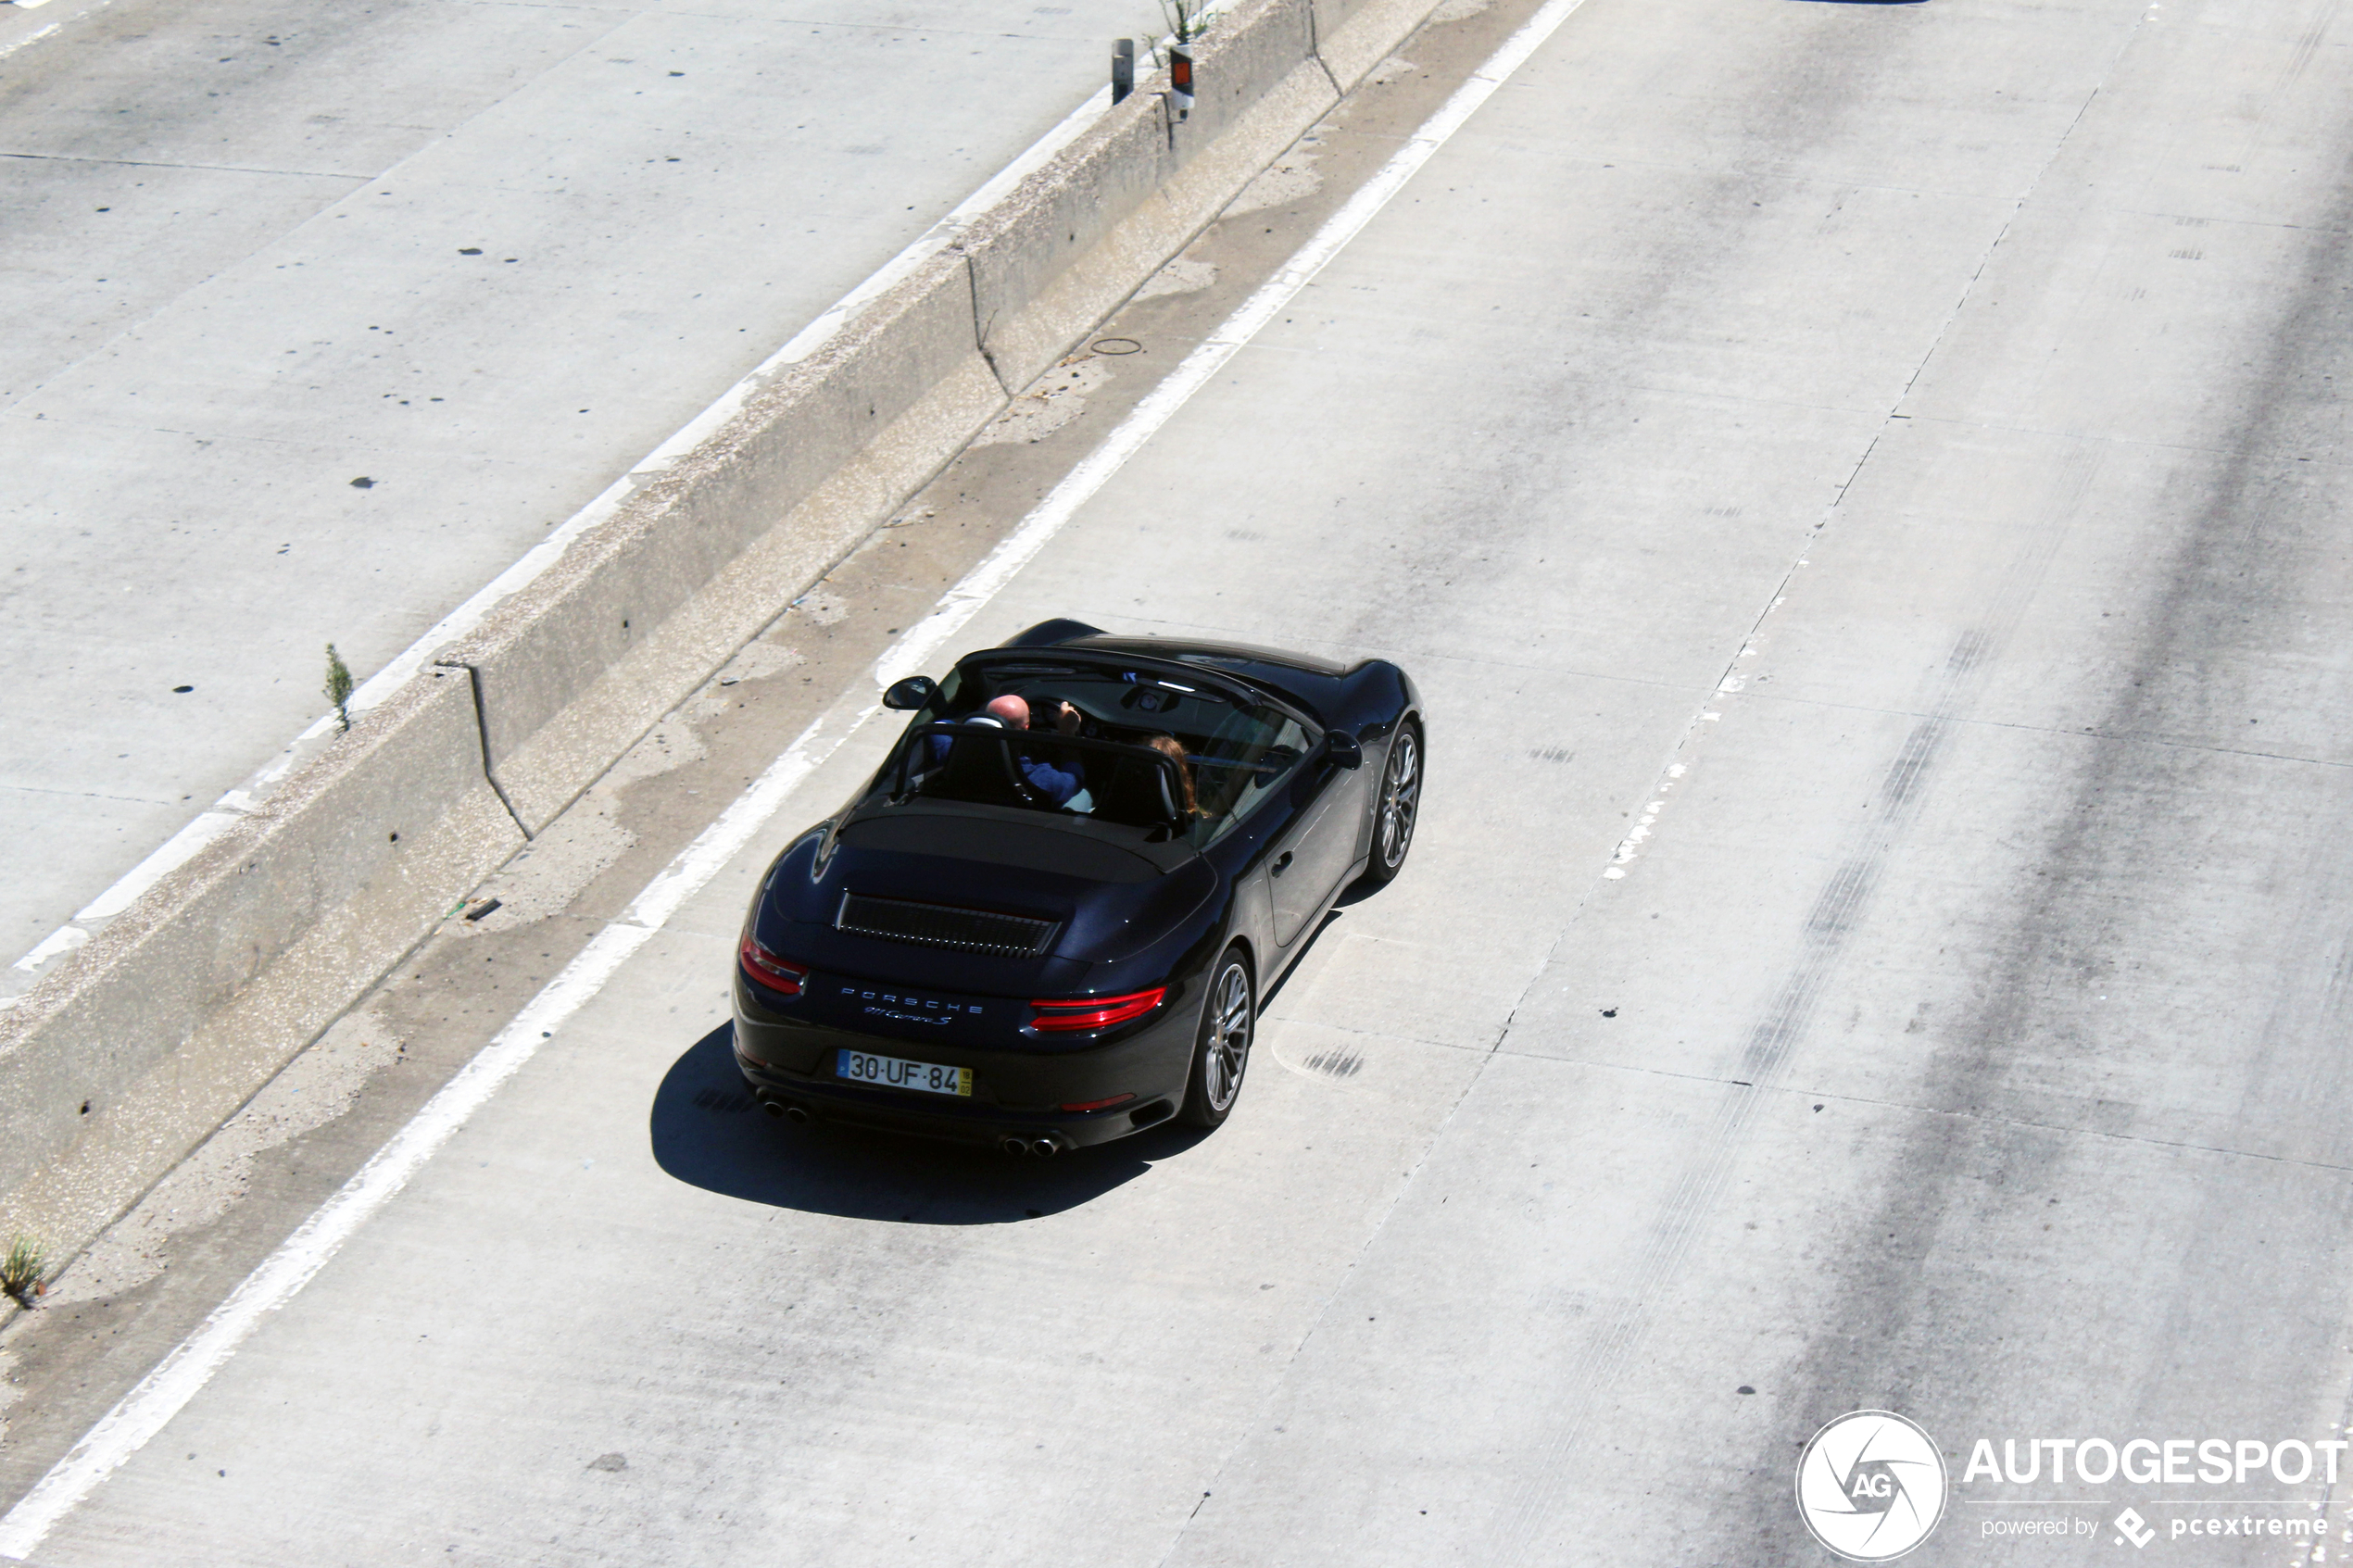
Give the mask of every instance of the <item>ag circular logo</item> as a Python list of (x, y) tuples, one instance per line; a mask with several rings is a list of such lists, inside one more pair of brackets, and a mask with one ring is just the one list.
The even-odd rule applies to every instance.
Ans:
[(1942, 1452), (1920, 1427), (1900, 1415), (1880, 1411), (1860, 1411), (1837, 1418), (1821, 1428), (1807, 1444), (1798, 1466), (1795, 1495), (1799, 1512), (1815, 1537), (1831, 1551), (1852, 1562), (1879, 1562), (1900, 1557), (1923, 1541), (1940, 1520), (1947, 1499), (1948, 1478)]

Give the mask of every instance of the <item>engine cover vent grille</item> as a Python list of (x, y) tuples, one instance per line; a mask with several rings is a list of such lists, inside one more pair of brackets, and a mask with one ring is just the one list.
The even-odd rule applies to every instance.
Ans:
[(846, 894), (837, 918), (837, 928), (852, 934), (1009, 957), (1034, 957), (1046, 952), (1059, 923), (984, 911)]

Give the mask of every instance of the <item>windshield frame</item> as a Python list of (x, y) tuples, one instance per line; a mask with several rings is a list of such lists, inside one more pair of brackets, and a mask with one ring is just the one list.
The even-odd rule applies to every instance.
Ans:
[(1289, 695), (1227, 672), (1168, 657), (1058, 647), (1000, 648), (979, 650), (958, 659), (933, 699), (915, 716), (920, 719), (944, 704), (967, 671), (979, 675), (996, 665), (1037, 666), (1036, 674), (1088, 672), (1116, 674), (1126, 670), (1146, 672), (1181, 685), (1209, 689), (1241, 707), (1271, 707), (1302, 725), (1311, 743), (1319, 743), (1329, 726)]
[[(1147, 681), (1222, 701), (1239, 714), (1259, 713), (1297, 725), (1305, 744), (1272, 775), (1264, 774), (1265, 764), (1189, 754), (1185, 764), (1197, 768), (1247, 770), (1262, 773), (1261, 788), (1223, 813), (1179, 816), (1164, 825), (1167, 832), (1203, 851), (1260, 812), (1280, 784), (1312, 763), (1328, 728), (1294, 700), (1245, 679), (1165, 657), (1051, 647), (985, 649), (959, 659), (925, 705), (916, 710), (868, 789), (902, 803), (921, 794), (913, 788), (918, 735), (954, 734), (980, 707), (971, 691), (975, 681), (985, 689), (1002, 687), (1008, 675), (1050, 681), (1056, 676), (1140, 684)], [(1032, 730), (1018, 733), (1075, 748), (1096, 749), (1124, 759), (1151, 758), (1163, 770), (1164, 782), (1183, 782), (1178, 762), (1146, 745)], [(1106, 827), (1133, 828), (1089, 813), (1043, 804), (1011, 808), (1049, 821), (1097, 822)], [(1169, 797), (1181, 802), (1186, 796), (1180, 787)]]

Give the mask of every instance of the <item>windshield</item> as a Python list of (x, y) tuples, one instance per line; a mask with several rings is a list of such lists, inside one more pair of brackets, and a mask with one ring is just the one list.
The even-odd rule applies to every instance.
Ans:
[[(1039, 659), (961, 666), (916, 719), (896, 760), (894, 788), (940, 797), (1073, 814), (1179, 834), (1197, 847), (1206, 847), (1248, 815), (1304, 757), (1309, 738), (1300, 723), (1270, 707), (1238, 701), (1218, 689), (1152, 671)], [(1020, 730), (988, 709), (1004, 696), (1020, 698), (1029, 725)]]

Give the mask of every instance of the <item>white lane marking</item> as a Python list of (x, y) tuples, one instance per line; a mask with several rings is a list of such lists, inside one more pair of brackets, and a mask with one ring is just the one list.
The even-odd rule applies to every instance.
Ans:
[(74, 950), (90, 940), (90, 933), (68, 924), (54, 932), (15, 964), (17, 969), (29, 971), (35, 969), (51, 959)]
[(0, 58), (4, 58), (58, 31), (61, 24), (51, 23), (11, 44), (0, 47)]
[(843, 705), (838, 703), (810, 726), (764, 773), (640, 893), (621, 918), (653, 931), (665, 924), (684, 903), (702, 888), (754, 838), (782, 809), (788, 797), (849, 738), (882, 709), (879, 701), (869, 699), (844, 721), (835, 719)]
[(200, 814), (134, 869), (75, 915), (76, 922), (99, 922), (119, 914), (169, 872), (188, 859), (242, 819), (245, 813), (236, 809), (212, 809)]
[(730, 809), (710, 826), (640, 895), (622, 919), (608, 925), (335, 1194), (270, 1255), (205, 1322), (131, 1391), (0, 1520), (0, 1556), (27, 1557), (60, 1520), (169, 1424), (265, 1318), (296, 1294), (368, 1218), (402, 1189), (435, 1152), (578, 1009), (591, 999), (673, 912), (744, 847), (800, 783), (880, 706), (870, 701), (844, 725), (836, 720), (840, 704), (812, 722)]
[(1610, 863), (1601, 874), (1606, 879), (1622, 879), (1626, 873), (1623, 868), (1636, 858), (1644, 840), (1651, 836), (1652, 828), (1667, 804), (1665, 798), (1688, 773), (1688, 763), (1677, 762), (1669, 765), (1658, 790), (1661, 798), (1647, 803), (1635, 826), (1616, 848)]
[(1226, 362), (1262, 330), (1345, 247), (1505, 80), (1582, 4), (1584, 0), (1554, 0), (1504, 43), (1291, 257), (1139, 405), (925, 620), (910, 630), (875, 667), (882, 684), (920, 671), (990, 597), (1002, 588)]
[(0, 1555), (26, 1557), (62, 1516), (163, 1428), (235, 1351), (263, 1316), (299, 1291), (349, 1236), (409, 1180), (437, 1148), (529, 1058), (542, 1037), (598, 989), (607, 974), (654, 934), (649, 928), (616, 923), (602, 930), (530, 1004), (340, 1190), (268, 1258), (240, 1286), (100, 1422), (0, 1522)]
[[(358, 716), (384, 700), (426, 665), (436, 651), (474, 630), (503, 599), (521, 590), (549, 568), (580, 535), (607, 519), (648, 479), (662, 472), (714, 433), (776, 373), (815, 354), (862, 308), (952, 245), (985, 212), (1078, 136), (1111, 107), (1106, 84), (902, 251), (795, 334), (793, 338), (619, 479), (358, 687), (347, 706)], [(75, 922), (102, 920), (115, 914), (195, 853), (220, 831), (219, 826), (192, 837), (185, 828), (77, 913)], [(224, 795), (213, 809), (241, 815), (253, 809), (258, 795), (290, 772), (307, 745), (324, 737), (339, 720), (332, 710), (316, 719), (246, 783)], [(29, 972), (88, 937), (69, 938), (60, 927), (12, 967)], [(58, 30), (54, 24), (0, 51), (0, 58)]]
[[(650, 883), (619, 921), (602, 930), (484, 1050), (151, 1374), (129, 1393), (0, 1521), (0, 1553), (22, 1557), (183, 1408), (270, 1312), (287, 1303), (370, 1215), (395, 1196), (445, 1141), (568, 1019), (604, 987), (630, 956), (763, 829), (799, 784), (880, 709), (870, 697), (845, 719), (842, 700), (809, 726), (748, 791)], [(987, 602), (1183, 403), (1330, 260), (1531, 52), (1584, 2), (1553, 0), (1503, 46), (1330, 220), (1164, 382), (1015, 531), (949, 592), (937, 611), (907, 631), (876, 665), (877, 673), (920, 664)]]

